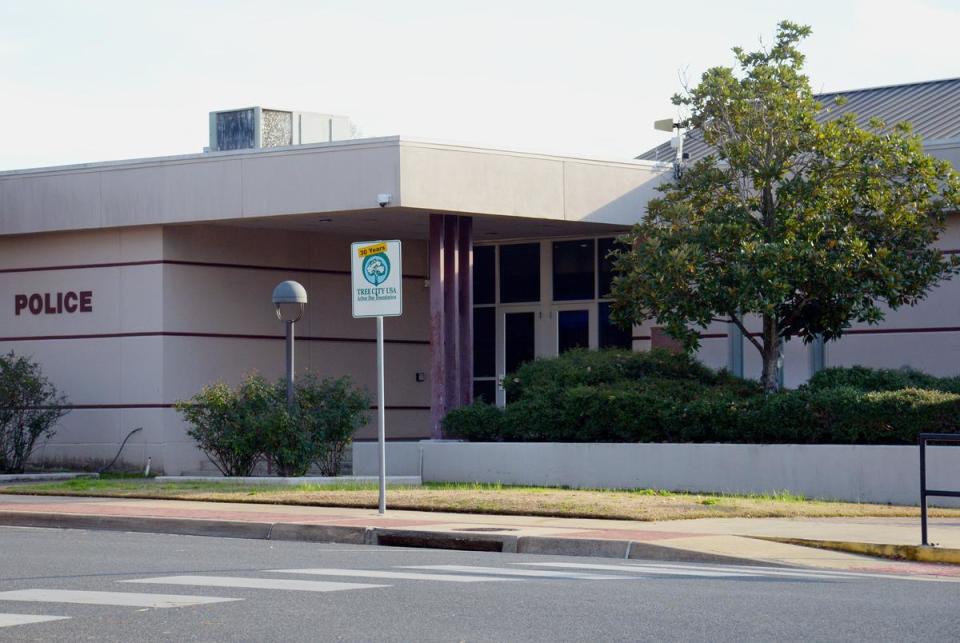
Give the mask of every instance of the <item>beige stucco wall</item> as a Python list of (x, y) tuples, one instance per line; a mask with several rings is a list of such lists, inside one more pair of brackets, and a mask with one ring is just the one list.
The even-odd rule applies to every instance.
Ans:
[[(296, 279), (306, 286), (311, 301), (297, 328), (297, 370), (332, 376), (350, 375), (360, 386), (375, 390), (375, 321), (351, 318), (349, 292), (349, 239), (304, 232), (220, 226), (175, 226), (0, 237), (0, 351), (32, 356), (73, 407), (56, 435), (37, 455), (39, 460), (76, 466), (96, 466), (112, 458), (124, 436), (135, 427), (145, 427), (125, 447), (122, 460), (128, 466), (142, 467), (149, 455), (154, 469), (174, 473), (211, 469), (186, 435), (183, 423), (170, 404), (190, 397), (204, 385), (219, 380), (235, 385), (245, 372), (258, 371), (273, 379), (283, 374), (283, 326), (276, 318), (269, 298), (275, 284), (285, 279)], [(429, 377), (417, 383), (416, 372), (429, 372), (425, 241), (404, 242), (404, 317), (386, 319), (387, 437), (421, 437), (428, 431)], [(38, 315), (13, 311), (16, 294), (92, 290), (93, 311), (85, 313)], [(374, 437), (377, 427), (371, 423), (358, 437)]]
[[(85, 464), (101, 462), (113, 457), (123, 436), (140, 425), (144, 430), (132, 438), (124, 457), (140, 467), (148, 455), (162, 463), (165, 438), (164, 409), (136, 407), (158, 403), (162, 398), (162, 337), (148, 334), (160, 329), (163, 270), (160, 264), (128, 265), (132, 263), (162, 257), (162, 232), (159, 227), (0, 238), (0, 351), (30, 356), (41, 364), (44, 372), (75, 408), (65, 417), (56, 436), (37, 455), (50, 463)], [(92, 312), (31, 315), (28, 309), (15, 314), (15, 295), (21, 294), (68, 292), (92, 291)], [(126, 264), (95, 267), (91, 264)]]
[[(854, 323), (844, 336), (825, 345), (825, 363), (826, 367), (861, 365), (879, 368), (895, 368), (908, 367), (943, 376), (960, 374), (960, 276), (941, 282), (930, 291), (926, 298), (914, 306), (907, 306), (894, 310), (885, 309), (885, 319), (879, 324)], [(794, 338), (784, 346), (784, 382), (787, 387), (796, 387), (805, 382), (812, 374), (811, 347)], [(712, 368), (726, 368), (730, 362), (728, 328), (726, 324), (713, 323), (705, 331), (697, 357)], [(943, 250), (955, 254), (960, 252), (960, 213), (948, 217), (947, 226), (936, 245)], [(760, 377), (761, 363), (758, 351), (745, 340), (743, 346), (744, 376), (756, 379)], [(761, 326), (759, 319), (747, 319), (747, 325), (751, 332), (760, 332)], [(648, 335), (648, 325), (640, 330), (641, 335)]]
[[(276, 318), (270, 300), (272, 289), (279, 282), (291, 278), (305, 285), (310, 301), (296, 329), (297, 336), (295, 362), (298, 374), (309, 370), (321, 376), (348, 376), (371, 393), (375, 393), (375, 320), (352, 318), (350, 306), (349, 246), (353, 239), (292, 231), (236, 228), (223, 226), (167, 227), (164, 237), (167, 262), (187, 261), (191, 264), (166, 263), (164, 270), (164, 389), (167, 400), (185, 399), (210, 382), (221, 380), (234, 385), (246, 373), (256, 370), (271, 379), (281, 377), (284, 367), (283, 326)], [(404, 241), (404, 316), (385, 320), (385, 356), (387, 371), (387, 438), (422, 437), (428, 432), (429, 378), (417, 383), (416, 372), (429, 372), (428, 290), (425, 286), (426, 244), (421, 241)], [(192, 448), (181, 426), (171, 428), (168, 438), (182, 458), (188, 458)], [(375, 417), (358, 435), (362, 439), (376, 436)], [(335, 274), (312, 272), (317, 270), (340, 271)], [(212, 266), (201, 263), (233, 264)]]
[(642, 216), (647, 201), (656, 194), (654, 189), (668, 172), (665, 167), (646, 162), (607, 162), (404, 141), (400, 148), (402, 204), (406, 207), (492, 215), (529, 217), (560, 221), (583, 221), (631, 225)]

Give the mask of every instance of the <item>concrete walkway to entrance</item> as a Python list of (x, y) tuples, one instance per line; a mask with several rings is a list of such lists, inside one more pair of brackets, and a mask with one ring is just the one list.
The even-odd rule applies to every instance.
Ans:
[[(842, 518), (820, 519), (753, 518), (703, 519), (654, 522), (424, 512), (389, 510), (383, 517), (368, 509), (183, 501), (77, 497), (0, 495), (0, 525), (117, 530), (271, 539), (429, 547), (643, 559), (804, 566), (851, 571), (960, 577), (960, 565), (898, 561), (772, 541), (765, 538), (794, 539), (907, 546), (919, 545), (920, 529), (918, 518)], [(930, 520), (930, 540), (938, 545), (933, 551), (960, 554), (960, 517)]]

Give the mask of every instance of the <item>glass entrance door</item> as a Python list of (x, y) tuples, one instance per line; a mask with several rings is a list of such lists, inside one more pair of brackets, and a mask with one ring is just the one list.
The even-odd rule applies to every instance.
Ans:
[[(541, 325), (542, 313), (539, 307), (523, 307), (504, 310), (500, 318), (500, 339), (498, 343), (503, 349), (498, 361), (498, 378), (501, 382), (505, 376), (516, 371), (523, 363), (533, 360), (542, 353)], [(507, 401), (503, 385), (497, 387), (497, 404), (503, 406)]]

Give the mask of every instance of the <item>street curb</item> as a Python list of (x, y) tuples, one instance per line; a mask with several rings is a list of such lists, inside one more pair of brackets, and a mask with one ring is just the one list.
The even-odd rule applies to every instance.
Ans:
[(0, 526), (98, 530), (304, 542), (407, 547), (456, 550), (611, 558), (750, 565), (780, 565), (765, 561), (699, 552), (626, 540), (585, 539), (484, 533), (477, 534), (454, 531), (438, 531), (316, 524), (259, 522), (181, 518), (126, 516), (0, 511)]
[[(169, 482), (203, 482), (233, 484), (286, 486), (311, 485), (331, 485), (355, 483), (376, 483), (380, 480), (378, 476), (337, 476), (333, 477), (315, 476), (288, 477), (268, 476), (229, 477), (223, 476), (157, 476), (154, 481), (158, 483)], [(421, 476), (386, 476), (385, 480), (387, 485), (421, 486), (422, 482)]]
[(74, 472), (46, 473), (34, 472), (36, 473), (12, 474), (4, 474), (0, 475), (0, 483), (42, 482), (49, 482), (70, 480), (77, 479), (99, 479), (100, 474), (93, 472)]
[(786, 544), (817, 548), (898, 560), (932, 563), (960, 564), (960, 549), (928, 546), (901, 545), (843, 541), (757, 536), (750, 536), (754, 538)]

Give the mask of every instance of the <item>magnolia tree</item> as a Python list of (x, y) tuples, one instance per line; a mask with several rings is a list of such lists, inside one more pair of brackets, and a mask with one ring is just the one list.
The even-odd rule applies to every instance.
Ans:
[[(699, 132), (713, 153), (689, 166), (679, 179), (661, 185), (661, 196), (650, 201), (646, 218), (620, 239), (624, 243), (614, 255), (614, 316), (623, 325), (655, 319), (690, 352), (699, 346), (699, 331), (717, 320), (735, 325), (762, 356), (762, 384), (768, 392), (777, 389), (777, 364), (784, 341), (797, 336), (807, 343), (819, 336), (835, 340), (854, 322), (879, 323), (887, 310), (917, 303), (940, 281), (955, 273), (959, 263), (931, 246), (944, 227), (946, 212), (960, 208), (960, 179), (948, 162), (929, 157), (907, 123), (889, 125), (875, 119), (862, 129), (853, 114), (831, 117), (830, 106), (815, 101), (797, 44), (810, 33), (810, 28), (782, 21), (772, 48), (749, 53), (734, 47), (737, 68), (715, 67), (705, 72), (699, 85), (672, 99), (690, 114), (688, 126)], [(759, 335), (747, 331), (746, 320), (754, 316), (763, 321)]]

